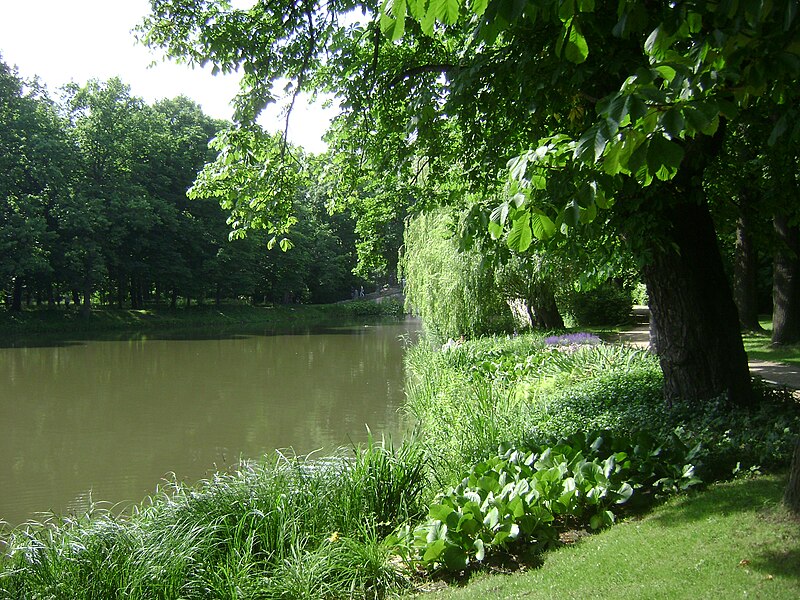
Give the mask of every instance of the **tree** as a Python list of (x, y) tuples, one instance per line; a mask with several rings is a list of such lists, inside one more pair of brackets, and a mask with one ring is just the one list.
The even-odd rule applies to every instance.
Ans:
[(406, 228), (402, 269), (406, 282), (405, 286), (406, 302), (420, 315), (427, 330), (440, 340), (477, 336), (510, 329), (512, 322), (511, 313), (505, 296), (495, 284), (494, 270), (488, 260), (484, 263), (476, 250), (460, 250), (452, 217), (445, 208), (419, 214), (411, 220)]
[[(726, 279), (702, 184), (704, 168), (720, 149), (726, 127), (753, 98), (762, 97), (775, 121), (775, 135), (800, 136), (800, 120), (793, 118), (800, 62), (795, 2), (644, 2), (604, 3), (591, 0), (448, 2), (404, 1), (374, 4), (261, 1), (244, 12), (213, 1), (151, 0), (152, 14), (142, 27), (144, 42), (190, 62), (211, 61), (219, 70), (244, 70), (236, 120), (245, 125), (271, 98), (272, 88), (279, 78), (289, 78), (294, 92), (318, 87), (339, 94), (344, 109), (331, 134), (333, 154), (348, 153), (337, 165), (367, 169), (377, 178), (382, 167), (408, 181), (425, 165), (427, 187), (447, 199), (448, 191), (487, 190), (508, 158), (507, 184), (495, 223), (514, 249), (525, 252), (534, 238), (545, 239), (594, 220), (599, 210), (610, 210), (610, 218), (642, 264), (658, 336), (658, 347), (668, 397), (708, 398), (724, 394), (739, 405), (751, 403), (748, 367), (740, 336), (735, 305)], [(353, 19), (349, 13), (359, 7), (365, 19)]]
[(52, 232), (48, 230), (47, 216), (56, 191), (62, 187), (65, 143), (63, 132), (52, 103), (37, 82), (24, 82), (16, 72), (0, 60), (0, 121), (3, 125), (0, 135), (0, 290), (9, 285), (11, 310), (21, 311), (23, 288), (38, 276), (45, 276), (51, 271), (50, 256)]

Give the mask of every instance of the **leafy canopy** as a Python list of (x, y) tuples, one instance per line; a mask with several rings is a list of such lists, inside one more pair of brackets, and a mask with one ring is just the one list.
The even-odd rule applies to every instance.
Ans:
[[(261, 0), (247, 10), (212, 0), (151, 0), (152, 13), (139, 28), (143, 42), (178, 59), (243, 73), (235, 120), (243, 127), (253, 121), (282, 85), (291, 99), (301, 90), (333, 92), (342, 109), (330, 132), (331, 157), (346, 186), (356, 186), (364, 173), (419, 185), (414, 203), (427, 195), (452, 202), (452, 191), (504, 189), (504, 199), (492, 214), (492, 233), (519, 251), (578, 224), (594, 221), (599, 210), (607, 209), (639, 189), (675, 178), (697, 138), (715, 134), (723, 120), (732, 120), (758, 97), (775, 120), (770, 140), (800, 136), (800, 120), (795, 118), (800, 58), (796, 0), (697, 0), (673, 2), (578, 0), (386, 0), (382, 2)], [(281, 152), (267, 163), (266, 169), (280, 169), (288, 154)], [(236, 210), (257, 212), (270, 204), (237, 204)]]

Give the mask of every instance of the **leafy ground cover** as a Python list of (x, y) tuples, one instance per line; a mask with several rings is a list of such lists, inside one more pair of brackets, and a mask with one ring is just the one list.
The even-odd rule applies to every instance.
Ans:
[(795, 599), (800, 591), (800, 523), (779, 504), (786, 478), (774, 475), (740, 479), (714, 485), (702, 492), (676, 497), (639, 518), (631, 518), (594, 536), (587, 537), (545, 555), (540, 567), (509, 574), (481, 575), (466, 585), (425, 595), (430, 600), (544, 598), (653, 598), (678, 599), (747, 597), (779, 599)]
[[(733, 410), (724, 399), (667, 406), (662, 397), (660, 373), (653, 355), (633, 348), (599, 343), (594, 335), (520, 336), (449, 342), (443, 346), (419, 344), (407, 354), (408, 410), (418, 421), (418, 435), (396, 446), (371, 443), (344, 456), (324, 460), (278, 459), (218, 476), (192, 487), (177, 485), (120, 517), (103, 510), (79, 519), (62, 519), (6, 533), (0, 565), (0, 598), (60, 597), (79, 598), (386, 598), (436, 579), (443, 573), (455, 581), (511, 557), (539, 561), (568, 536), (603, 530), (622, 516), (627, 523), (640, 523), (631, 517), (668, 495), (733, 475), (786, 468), (793, 438), (800, 433), (800, 407), (789, 394), (763, 388), (761, 407), (752, 411)], [(639, 564), (621, 542), (604, 563), (597, 562), (598, 579), (620, 571), (621, 586), (640, 584)], [(695, 552), (692, 539), (676, 538), (668, 546), (647, 534), (641, 543), (654, 546), (649, 562), (664, 562), (663, 556)], [(653, 517), (654, 522), (690, 521), (691, 505), (672, 502), (675, 519)], [(668, 596), (690, 572), (688, 567), (662, 588)], [(718, 536), (718, 545), (734, 542), (714, 528), (701, 536)], [(797, 558), (795, 541), (789, 541), (789, 561)], [(752, 553), (741, 568), (761, 560)], [(705, 571), (700, 558), (691, 567)], [(737, 578), (731, 589), (745, 589)], [(595, 539), (614, 540), (608, 532)]]

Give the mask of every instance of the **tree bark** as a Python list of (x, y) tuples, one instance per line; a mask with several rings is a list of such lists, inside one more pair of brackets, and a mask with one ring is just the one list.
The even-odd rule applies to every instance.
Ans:
[(746, 194), (740, 194), (740, 200), (739, 215), (737, 221), (733, 279), (734, 297), (742, 329), (749, 331), (763, 331), (758, 318), (757, 284), (757, 252), (752, 237), (752, 212)]
[(778, 240), (778, 247), (774, 255), (773, 272), (773, 325), (772, 344), (792, 344), (800, 342), (800, 226), (791, 225), (787, 215), (775, 214), (773, 221)]
[(794, 513), (800, 516), (800, 438), (796, 442), (789, 475), (789, 481), (784, 494), (784, 504)]
[(706, 202), (686, 202), (671, 205), (663, 210), (667, 228), (665, 242), (652, 248), (652, 259), (642, 272), (648, 289), (653, 328), (657, 333), (657, 339), (653, 340), (665, 379), (665, 396), (669, 402), (679, 399), (701, 401), (722, 395), (739, 405), (750, 405), (754, 402), (747, 359), (741, 338), (738, 315), (724, 270), (713, 223)]

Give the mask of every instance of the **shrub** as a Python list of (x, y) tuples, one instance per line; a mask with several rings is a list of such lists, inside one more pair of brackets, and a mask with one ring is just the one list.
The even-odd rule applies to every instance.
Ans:
[(427, 521), (413, 529), (405, 526), (393, 540), (409, 560), (431, 568), (442, 566), (449, 570), (459, 571), (484, 560), (486, 553), (516, 542), (525, 542), (543, 550), (557, 543), (559, 530), (585, 526), (595, 529), (613, 524), (615, 517), (613, 507), (627, 503), (636, 490), (663, 493), (684, 490), (699, 483), (692, 464), (698, 448), (690, 449), (674, 436), (665, 443), (659, 443), (645, 432), (629, 437), (614, 436), (609, 432), (598, 432), (590, 435), (578, 434), (537, 447), (503, 445), (497, 455), (475, 465), (459, 485), (437, 497), (430, 507)]

